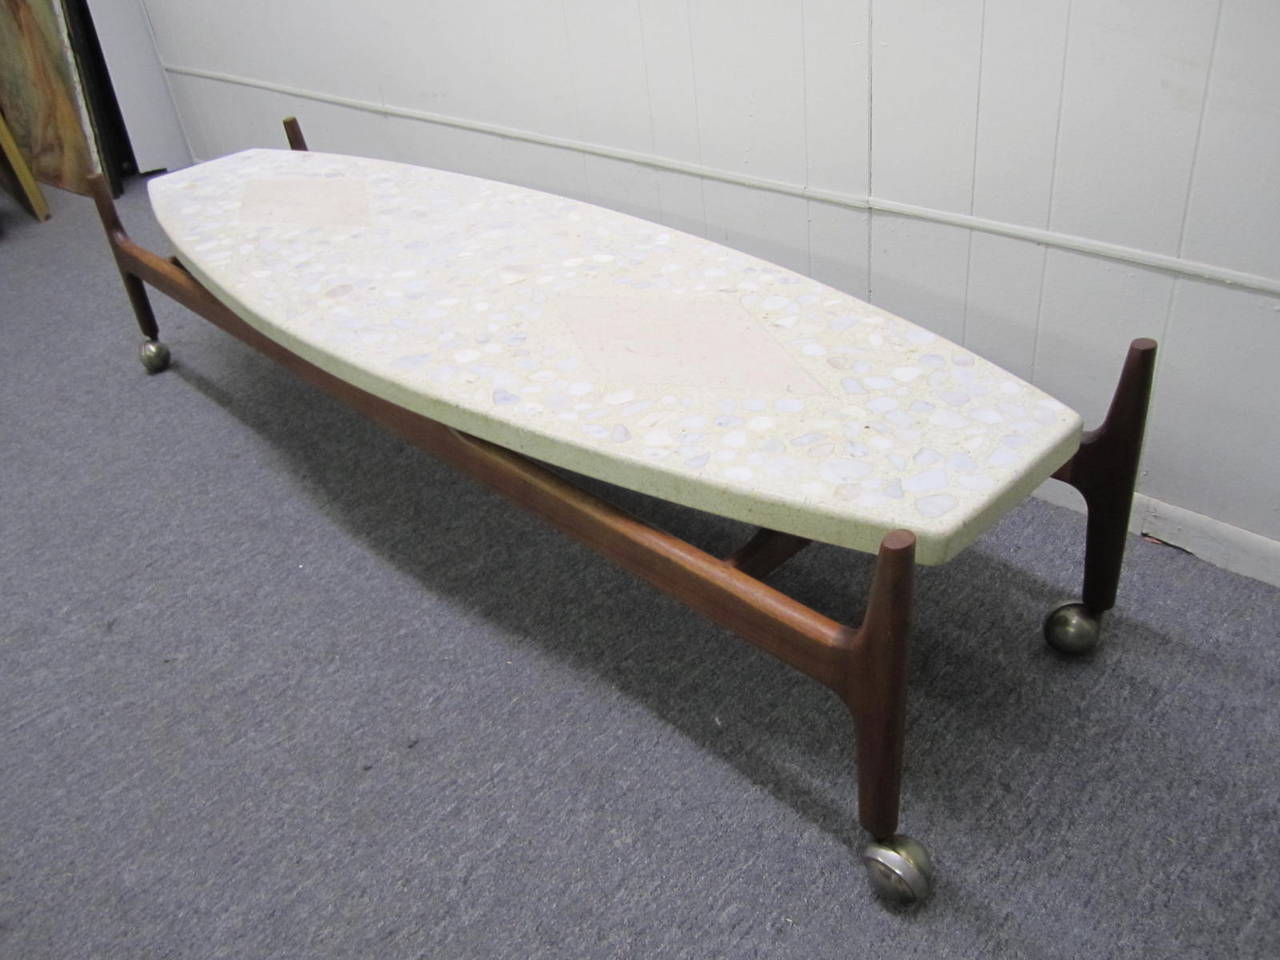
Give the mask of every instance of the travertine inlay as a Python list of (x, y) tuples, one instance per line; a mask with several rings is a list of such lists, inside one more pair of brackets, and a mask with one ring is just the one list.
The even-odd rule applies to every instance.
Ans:
[(242, 222), (282, 227), (361, 226), (370, 223), (370, 209), (367, 185), (363, 179), (340, 178), (328, 179), (319, 190), (315, 179), (289, 179), (253, 180), (244, 184), (239, 218)]
[[(628, 383), (739, 391), (748, 384), (760, 392), (805, 395), (826, 392), (781, 346), (742, 305), (714, 297), (694, 298), (661, 295), (654, 291), (613, 288), (595, 296), (565, 296), (557, 299), (557, 315), (567, 324), (585, 359), (604, 373), (608, 379)], [(724, 343), (735, 343), (734, 350), (724, 350)], [(688, 322), (691, 314), (697, 317), (697, 323)]]

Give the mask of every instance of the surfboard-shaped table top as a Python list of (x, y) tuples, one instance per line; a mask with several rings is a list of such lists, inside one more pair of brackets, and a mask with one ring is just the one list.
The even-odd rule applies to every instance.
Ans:
[(319, 367), (388, 401), (530, 457), (671, 501), (816, 540), (872, 552), (893, 528), (914, 531), (920, 563), (940, 563), (953, 556), (1069, 459), (1079, 445), (1082, 424), (1077, 413), (1018, 378), (927, 330), (796, 273), (704, 239), (589, 204), (497, 182), (392, 162), (307, 152), (249, 150), (158, 178), (149, 183), (153, 207), (184, 266), (246, 322)]

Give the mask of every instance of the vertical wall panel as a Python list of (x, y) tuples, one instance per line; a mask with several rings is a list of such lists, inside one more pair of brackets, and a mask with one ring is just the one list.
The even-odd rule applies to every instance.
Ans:
[(635, 3), (622, 0), (564, 0), (564, 15), (573, 84), (576, 137), (588, 142), (644, 152), (651, 151), (653, 143), (644, 51), (639, 10)]
[(1051, 223), (1052, 229), (1165, 253), (1177, 252), (1219, 0), (1073, 0), (1065, 72), (1060, 136)]
[(872, 215), (870, 302), (956, 342), (963, 341), (964, 304), (968, 263), (969, 231), (936, 223), (876, 213)]
[[(170, 79), (170, 84), (175, 106), (187, 132), (189, 145), (195, 162), (214, 158), (224, 153), (215, 145), (224, 138), (217, 122), (216, 112), (207, 108), (198, 88), (211, 82), (174, 74)], [(242, 96), (242, 91), (235, 91), (230, 94), (239, 100)], [(265, 141), (255, 138), (256, 145), (260, 145)], [(259, 136), (265, 135), (265, 131), (259, 131)]]
[(808, 185), (862, 196), (869, 192), (868, 180), (869, 92), (868, 33), (870, 0), (803, 0), (806, 150)]
[(982, 62), (975, 159), (973, 213), (986, 218), (1039, 227), (1047, 225), (1057, 133), (1069, 0), (1046, 0), (1029, 4), (1022, 0), (985, 0)]
[[(971, 203), (983, 0), (944, 3), (939, 0), (872, 0), (872, 150), (871, 189), (873, 196), (968, 213)], [(956, 341), (962, 340), (969, 243), (968, 232), (934, 223), (876, 214), (871, 224), (870, 301)]]
[[(655, 147), (644, 25), (640, 4), (628, 0), (565, 0), (564, 6), (573, 71), (578, 137), (587, 142), (649, 154)], [(649, 167), (603, 157), (586, 156), (585, 175), (592, 202), (656, 221), (663, 220), (661, 173)]]
[(1041, 315), (1035, 362), (1035, 383), (1079, 411), (1089, 425), (1096, 425), (1105, 415), (1128, 344), (1136, 337), (1162, 338), (1173, 280), (1165, 274), (1061, 250), (1050, 250), (1047, 255)]
[(715, 168), (800, 184), (805, 179), (803, 88), (803, 39), (799, 4), (791, 0), (757, 0), (745, 9), (740, 0), (699, 0), (691, 6), (691, 30), (703, 162)]
[[(692, 45), (687, 0), (638, 0), (637, 7), (641, 28), (652, 132), (652, 150), (659, 155), (691, 163), (702, 163)], [(662, 171), (656, 175), (663, 221), (686, 232), (701, 234), (707, 229), (701, 181), (684, 175)]]
[[(1040, 227), (1048, 222), (1058, 124), (1069, 0), (1047, 0), (1033, 5), (1013, 0), (985, 0), (982, 63), (975, 158), (973, 213), (986, 218)], [(1026, 379), (1032, 376), (1045, 251), (1035, 244), (974, 232), (971, 241), (965, 322), (965, 345)]]
[(809, 264), (806, 272), (814, 278), (861, 299), (868, 300), (868, 211), (848, 208), (810, 200), (807, 204), (809, 224)]
[[(465, 4), (423, 4), (408, 0), (385, 0), (386, 15), (391, 26), (369, 67), (383, 75), (382, 97), (386, 103), (564, 137), (575, 137), (577, 114), (573, 96), (564, 11), (561, 0), (472, 0)], [(363, 11), (365, 6), (348, 4), (354, 11)]]
[[(806, 184), (862, 197), (869, 193), (869, 24), (870, 0), (803, 0), (804, 33)], [(869, 212), (813, 201), (807, 205), (809, 224), (809, 275), (865, 300), (868, 295)]]
[(707, 229), (703, 183), (701, 178), (667, 171), (657, 171), (661, 220), (668, 225), (693, 235), (705, 235)]
[(1280, 541), (1280, 417), (1280, 379), (1275, 376), (1276, 359), (1280, 356), (1280, 315), (1275, 298), (1187, 280), (1179, 280), (1163, 351), (1144, 467), (1146, 493)]
[(142, 0), (153, 29), (161, 62), (237, 74), (255, 76), (255, 69), (261, 65), (260, 50), (276, 42), (271, 32), (268, 5), (248, 0), (225, 0), (217, 4), (191, 3), (186, 0)]
[(873, 75), (872, 160), (871, 189), (876, 197), (968, 213), (971, 203), (982, 11), (982, 0), (872, 0)]
[(703, 186), (706, 203), (709, 238), (761, 258), (802, 273), (808, 270), (807, 202), (801, 198), (715, 181), (706, 181)]
[(643, 42), (644, 61), (652, 130), (652, 149), (659, 155), (694, 163), (702, 162), (699, 140), (698, 114), (687, 0), (639, 0), (638, 6)]
[[(384, 51), (390, 35), (400, 42), (409, 31), (421, 42), (417, 29), (396, 29), (403, 7), (397, 4), (354, 4), (344, 0), (275, 0), (271, 3), (249, 5), (252, 18), (266, 17), (263, 29), (253, 30), (248, 19), (230, 19), (230, 25), (236, 30), (234, 45), (248, 75), (308, 90), (335, 92), (351, 98), (383, 102), (383, 89), (389, 75)], [(298, 23), (324, 24), (324, 30), (306, 35), (304, 42), (295, 42)], [(207, 6), (227, 17), (220, 3), (201, 4), (179, 3), (182, 10)], [(204, 59), (196, 50), (196, 66)]]
[(975, 232), (971, 238), (964, 332), (964, 344), (978, 354), (1025, 379), (1030, 379), (1034, 370), (1035, 345), (1042, 279), (1046, 254), (1040, 245), (1014, 239)]
[(1183, 256), (1280, 278), (1280, 145), (1280, 4), (1272, 0), (1233, 0), (1224, 4), (1196, 162), (1182, 252)]
[(663, 221), (662, 172), (630, 162), (595, 156), (585, 156), (585, 176), (591, 202), (653, 221)]
[(505, 181), (589, 202), (591, 193), (586, 174), (586, 158), (581, 152), (525, 141), (509, 140), (504, 142), (501, 155), (508, 171), (499, 178)]

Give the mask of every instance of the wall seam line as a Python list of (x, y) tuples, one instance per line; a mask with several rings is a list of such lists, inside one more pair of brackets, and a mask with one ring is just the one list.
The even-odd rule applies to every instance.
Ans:
[[(874, 125), (874, 59), (875, 55), (874, 32), (874, 9), (876, 0), (867, 0), (867, 139), (866, 168), (866, 197), (874, 196), (873, 185), (874, 153), (873, 145)], [(868, 204), (866, 220), (866, 295), (868, 302), (872, 302), (873, 226), (874, 212)]]
[[(566, 68), (569, 91), (572, 101), (572, 115), (577, 139), (582, 140), (582, 107), (579, 91), (580, 87), (577, 68), (572, 55), (573, 46), (570, 33), (567, 0), (561, 0), (562, 23), (566, 54)], [(595, 198), (595, 193), (591, 185), (591, 178), (587, 156), (581, 157), (582, 186), (587, 196)]]
[[(1044, 219), (1044, 225), (1047, 232), (1051, 228), (1054, 197), (1061, 140), (1063, 109), (1066, 89), (1066, 80), (1072, 13), (1072, 0), (1067, 0), (1062, 49), (1062, 62), (1058, 95), (1058, 114), (1056, 119), (1053, 152), (1048, 195)], [(1030, 381), (1035, 384), (1038, 365), (1040, 339), (1043, 321), (1044, 297), (1048, 270), (1049, 250), (1047, 245), (1043, 250), (1040, 281), (1033, 340)]]
[[(985, 48), (985, 26), (986, 0), (982, 0), (980, 15), (978, 42), (978, 61), (975, 94), (974, 119), (974, 136), (971, 171), (969, 213), (974, 216), (976, 205), (976, 184), (978, 164), (983, 68)], [(970, 295), (973, 259), (974, 233), (970, 230), (967, 240), (966, 267), (960, 343), (968, 346), (968, 326), (970, 306)]]
[(1192, 160), (1189, 170), (1176, 252), (1179, 257), (1183, 256), (1190, 207), (1194, 186), (1196, 169), (1199, 161), (1203, 130), (1210, 90), (1213, 70), (1216, 63), (1217, 46), (1224, 6), (1223, 0), (1219, 0), (1210, 46), (1209, 63), (1206, 67), (1196, 132), (1192, 152)]
[[(808, 120), (809, 107), (808, 98), (808, 55), (806, 13), (806, 0), (800, 0), (800, 35), (801, 57), (803, 150), (804, 160), (804, 188), (808, 190), (810, 183), (809, 127)], [(804, 211), (806, 230), (806, 275), (813, 276), (813, 253), (811, 203), (806, 199)]]
[[(685, 14), (692, 85), (692, 93), (697, 144), (698, 166), (703, 166), (703, 144), (700, 108), (697, 87), (697, 70), (694, 49), (694, 24), (691, 4), (692, 0), (685, 0)], [(705, 195), (705, 180), (700, 180), (698, 185), (702, 211), (702, 236), (707, 237), (710, 229), (707, 214), (707, 207)]]

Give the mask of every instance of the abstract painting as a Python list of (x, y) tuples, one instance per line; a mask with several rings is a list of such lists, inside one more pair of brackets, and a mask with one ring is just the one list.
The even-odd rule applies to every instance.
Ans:
[(87, 192), (86, 177), (99, 169), (99, 165), (60, 0), (0, 0), (0, 110), (38, 180), (81, 193)]

